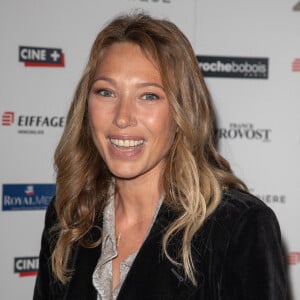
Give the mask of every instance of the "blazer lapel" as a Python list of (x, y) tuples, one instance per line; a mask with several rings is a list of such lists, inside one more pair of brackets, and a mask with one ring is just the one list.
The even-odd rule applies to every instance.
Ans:
[[(77, 245), (74, 250), (74, 254), (72, 264), (72, 268), (74, 271), (72, 278), (66, 289), (64, 300), (97, 300), (97, 293), (93, 285), (92, 280), (92, 276), (96, 265), (101, 254), (101, 244), (94, 248), (87, 248)], [(91, 236), (95, 238), (97, 235), (92, 229)]]
[[(173, 264), (162, 254), (162, 237), (171, 221), (175, 219), (176, 215), (172, 212), (163, 204), (159, 212), (156, 220), (148, 236), (137, 255), (133, 264), (124, 282), (117, 299), (120, 300), (136, 300), (140, 299), (147, 300), (153, 299), (158, 300), (174, 300), (187, 299), (196, 292), (196, 288), (191, 283), (191, 282), (185, 279), (183, 271), (181, 267)], [(176, 249), (170, 249), (171, 251), (175, 253)], [(179, 245), (177, 241), (175, 245)]]

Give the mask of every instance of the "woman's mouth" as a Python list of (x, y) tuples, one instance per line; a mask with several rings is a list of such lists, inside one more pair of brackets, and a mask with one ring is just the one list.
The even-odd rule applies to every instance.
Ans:
[(122, 159), (134, 159), (136, 158), (143, 152), (145, 143), (145, 139), (138, 137), (124, 137), (118, 138), (120, 137), (110, 136), (112, 137), (108, 137), (108, 138), (110, 145), (109, 149), (112, 156)]
[(112, 145), (116, 147), (129, 148), (137, 147), (145, 143), (143, 139), (138, 140), (132, 139), (121, 139), (111, 138), (109, 139)]

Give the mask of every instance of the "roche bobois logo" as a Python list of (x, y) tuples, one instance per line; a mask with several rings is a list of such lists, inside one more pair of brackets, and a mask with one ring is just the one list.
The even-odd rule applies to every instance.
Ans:
[(62, 49), (58, 48), (33, 47), (31, 46), (19, 46), (19, 61), (24, 63), (25, 68), (26, 67), (64, 67), (65, 65), (65, 57), (63, 52)]
[(200, 67), (205, 77), (220, 77), (235, 78), (258, 79), (268, 79), (269, 60), (268, 58), (258, 57), (235, 57), (213, 56), (203, 56), (197, 55), (197, 59)]

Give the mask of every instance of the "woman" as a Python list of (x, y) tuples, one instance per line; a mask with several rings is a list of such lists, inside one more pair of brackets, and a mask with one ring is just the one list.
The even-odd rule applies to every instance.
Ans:
[(100, 32), (93, 45), (87, 66), (77, 88), (67, 119), (67, 124), (55, 154), (55, 162), (57, 170), (57, 194), (47, 211), (40, 256), (40, 266), (34, 293), (34, 299), (213, 299), (285, 299), (285, 283), (284, 262), (281, 250), (279, 226), (273, 212), (259, 200), (247, 193), (245, 185), (234, 176), (227, 161), (214, 148), (213, 114), (209, 95), (190, 44), (180, 30), (170, 22), (139, 14), (116, 18)]

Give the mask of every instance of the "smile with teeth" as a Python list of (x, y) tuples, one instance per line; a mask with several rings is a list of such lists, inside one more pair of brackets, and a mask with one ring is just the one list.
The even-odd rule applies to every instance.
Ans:
[(127, 147), (127, 148), (140, 146), (141, 145), (144, 143), (144, 140), (136, 140), (126, 139), (128, 140), (120, 139), (110, 139), (110, 141), (114, 146), (119, 147)]

